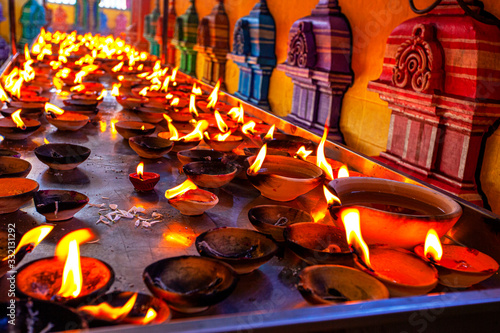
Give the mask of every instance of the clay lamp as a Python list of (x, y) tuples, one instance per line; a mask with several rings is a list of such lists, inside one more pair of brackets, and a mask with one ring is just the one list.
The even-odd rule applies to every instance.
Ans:
[(227, 118), (225, 120), (217, 110), (212, 113), (203, 113), (199, 114), (196, 118), (198, 120), (203, 120), (207, 121), (210, 127), (209, 130), (209, 134), (213, 135), (215, 132), (220, 133), (225, 133), (229, 131), (232, 133), (238, 129), (238, 123)]
[[(50, 225), (43, 225), (34, 228), (28, 231), (21, 237), (15, 228), (2, 227), (0, 230), (0, 278), (4, 276), (9, 271), (13, 271), (15, 266), (23, 259), (26, 254), (31, 252), (50, 232), (54, 227)], [(16, 248), (9, 248), (8, 243), (14, 241), (16, 245)], [(16, 235), (13, 240), (12, 235)]]
[(21, 154), (19, 152), (12, 150), (1, 148), (0, 149), (0, 156), (5, 156), (19, 158), (21, 157)]
[(36, 211), (45, 217), (48, 222), (56, 222), (69, 220), (89, 202), (89, 198), (84, 194), (75, 191), (63, 190), (40, 190), (34, 194), (34, 200)]
[(58, 107), (50, 103), (45, 104), (46, 117), (47, 121), (51, 124), (55, 126), (58, 130), (65, 131), (76, 131), (88, 124), (90, 120), (88, 116), (78, 113), (66, 112)]
[(152, 124), (142, 122), (130, 121), (120, 121), (115, 124), (115, 128), (118, 133), (125, 139), (130, 139), (131, 137), (149, 135), (154, 133), (156, 129), (156, 126)]
[(251, 208), (248, 212), (248, 217), (253, 226), (259, 231), (265, 234), (271, 235), (273, 239), (278, 242), (284, 242), (284, 232), (287, 226), (301, 222), (313, 222), (312, 216), (308, 213), (304, 211), (290, 207), (277, 205), (261, 205)]
[(288, 152), (292, 157), (303, 145), (306, 150), (315, 150), (316, 146), (314, 142), (310, 140), (306, 139), (302, 137), (292, 135), (280, 133), (274, 133), (275, 126), (273, 125), (266, 134), (262, 134), (261, 137), (264, 143), (267, 143), (268, 148), (282, 150)]
[(302, 222), (289, 225), (285, 228), (284, 235), (287, 245), (296, 255), (309, 264), (335, 264), (352, 266), (353, 262), (353, 255), (347, 242), (345, 236), (345, 232), (340, 228), (330, 225), (308, 222)]
[(195, 104), (196, 96), (192, 93), (189, 98), (189, 103), (187, 107), (180, 108), (180, 103), (175, 99), (172, 100), (169, 113), (168, 114), (174, 121), (179, 122), (187, 122), (192, 121), (190, 120), (199, 116), (199, 111)]
[(0, 156), (0, 178), (7, 178), (20, 177), (24, 178), (28, 175), (32, 168), (32, 165), (27, 161), (19, 158), (7, 156)]
[(118, 95), (120, 96), (116, 96), (116, 101), (125, 109), (133, 109), (142, 105), (148, 103), (148, 98), (142, 96), (136, 97), (138, 96), (128, 95)]
[[(42, 113), (43, 108), (41, 109), (21, 109), (20, 117), (25, 118), (38, 119)], [(0, 113), (6, 118), (11, 118), (12, 114), (18, 110), (18, 108), (7, 108), (3, 109), (0, 109)]]
[(21, 298), (30, 297), (39, 300), (50, 301), (76, 307), (90, 302), (107, 291), (114, 281), (114, 273), (111, 267), (103, 261), (89, 257), (80, 257), (80, 244), (95, 239), (95, 236), (90, 229), (79, 229), (64, 236), (57, 244), (54, 257), (46, 257), (31, 262), (21, 267), (18, 271), (16, 282), (16, 291)]
[(21, 96), (19, 100), (12, 100), (8, 105), (13, 108), (19, 108), (28, 110), (32, 112), (35, 112), (43, 109), (45, 103), (49, 101), (49, 98), (35, 95), (28, 95), (26, 96)]
[(148, 192), (153, 190), (155, 186), (160, 180), (160, 175), (156, 173), (150, 172), (144, 172), (144, 163), (140, 162), (136, 169), (136, 173), (129, 174), (129, 179), (137, 192)]
[(71, 99), (67, 99), (63, 100), (64, 105), (74, 107), (75, 109), (84, 110), (94, 109), (98, 107), (99, 101), (93, 100), (75, 99), (69, 98)]
[(356, 269), (348, 267), (336, 265), (318, 265), (306, 267), (300, 274), (300, 280), (297, 287), (303, 297), (312, 305), (331, 305), (351, 301), (360, 301), (385, 299), (389, 298), (389, 293), (384, 284), (367, 274)]
[(22, 178), (0, 178), (0, 214), (11, 213), (16, 211), (23, 205), (30, 201), (33, 197), (34, 193), (38, 190), (39, 184), (35, 181), (30, 179)]
[(77, 309), (89, 322), (89, 327), (99, 327), (103, 326), (125, 324), (138, 325), (159, 324), (169, 321), (171, 316), (171, 312), (166, 303), (159, 299), (146, 294), (130, 292), (115, 291), (101, 296), (90, 304), (82, 306)]
[(204, 131), (204, 141), (213, 149), (217, 151), (226, 152), (230, 152), (237, 148), (241, 144), (244, 142), (243, 137), (235, 135), (232, 135), (230, 131), (223, 133), (219, 133), (211, 137), (208, 132)]
[[(103, 84), (102, 84), (98, 82), (83, 82), (78, 85), (71, 88), (70, 87), (70, 91), (73, 91), (81, 93), (90, 92), (95, 92), (93, 93), (101, 92), (104, 88)], [(74, 88), (77, 87), (79, 88)]]
[(164, 117), (168, 123), (169, 132), (162, 132), (158, 133), (158, 137), (169, 140), (174, 142), (174, 145), (172, 149), (173, 152), (178, 152), (184, 150), (193, 148), (199, 145), (203, 137), (203, 131), (207, 126), (206, 122), (200, 121), (196, 123), (195, 129), (188, 133), (179, 133), (178, 131), (172, 123), (172, 119), (168, 115), (164, 115)]
[(72, 170), (85, 161), (90, 156), (91, 150), (86, 147), (78, 145), (61, 143), (49, 143), (35, 148), (34, 152), (37, 158), (51, 169), (64, 171), (67, 170)]
[(61, 109), (68, 112), (81, 114), (87, 116), (90, 120), (94, 120), (98, 114), (100, 109), (96, 107), (84, 108), (76, 106), (65, 106)]
[(164, 259), (156, 262), (146, 267), (143, 274), (144, 281), (149, 290), (157, 297), (164, 300), (170, 307), (176, 311), (186, 313), (195, 313), (203, 311), (227, 298), (234, 290), (238, 281), (238, 277), (235, 271), (227, 264), (218, 260), (204, 257), (188, 256), (182, 256)]
[(354, 208), (343, 210), (341, 217), (344, 225), (348, 243), (353, 251), (356, 255), (354, 260), (357, 268), (371, 275), (383, 283), (387, 288), (391, 296), (409, 296), (426, 294), (436, 286), (438, 281), (438, 275), (436, 269), (413, 253), (403, 249), (397, 248), (392, 248), (382, 245), (377, 245), (370, 247), (365, 243), (361, 232), (362, 228), (360, 224), (360, 215), (358, 210)]
[(238, 171), (238, 169), (236, 165), (232, 163), (225, 163), (218, 161), (200, 161), (196, 162), (191, 162), (183, 166), (183, 171), (190, 180), (198, 186), (209, 188), (219, 188), (231, 182), (235, 177)]
[(150, 159), (158, 159), (162, 157), (166, 154), (172, 149), (173, 145), (173, 141), (156, 137), (146, 136), (135, 136), (130, 138), (129, 139), (129, 145), (140, 157)]
[(107, 95), (107, 91), (104, 87), (103, 90), (99, 93), (98, 93), (91, 91), (87, 91), (83, 93), (74, 93), (70, 95), (70, 98), (74, 100), (87, 101), (93, 101), (99, 103), (101, 103), (103, 100)]
[(264, 144), (257, 156), (253, 156), (248, 158), (250, 166), (247, 170), (247, 176), (252, 185), (258, 189), (264, 197), (277, 201), (290, 201), (310, 191), (320, 184), (323, 178), (323, 171), (318, 167), (310, 163), (294, 158), (275, 155), (266, 156), (267, 144)]
[(159, 123), (160, 122), (164, 119), (163, 115), (167, 112), (165, 109), (144, 107), (140, 106), (142, 107), (138, 107), (134, 108), (134, 111), (137, 116), (144, 122), (155, 124)]
[(446, 286), (454, 288), (467, 288), (489, 278), (498, 271), (499, 265), (493, 258), (475, 249), (451, 244), (441, 244), (437, 233), (432, 229), (430, 229), (425, 240), (425, 244), (421, 244), (415, 247), (414, 252), (425, 260), (430, 262), (438, 271), (440, 284)]
[(211, 113), (217, 110), (227, 112), (233, 107), (221, 102), (218, 102), (220, 85), (221, 85), (221, 79), (219, 79), (214, 87), (214, 88), (206, 101), (199, 101), (195, 104), (201, 111), (207, 113)]
[[(11, 332), (60, 332), (68, 330), (69, 326), (73, 330), (77, 330), (88, 331), (88, 324), (79, 314), (65, 306), (54, 303), (35, 300), (29, 300), (16, 300), (15, 304), (16, 308), (16, 324), (15, 329)], [(6, 326), (10, 318), (6, 316), (5, 318), (0, 317), (0, 322), (4, 321)], [(10, 305), (3, 302), (2, 307), (6, 308)]]
[(433, 228), (441, 238), (456, 222), (462, 214), (462, 210), (459, 204), (452, 199), (436, 191), (421, 186), (390, 180), (367, 177), (337, 178), (327, 185), (336, 194), (342, 203), (342, 206), (332, 206), (328, 209), (336, 224), (341, 227), (339, 217), (343, 210), (353, 207), (357, 208), (360, 213), (364, 240), (369, 244), (386, 244), (392, 247), (412, 249), (424, 240), (429, 229)]
[(191, 162), (206, 161), (221, 161), (224, 155), (223, 153), (208, 149), (196, 149), (192, 150), (184, 150), (177, 152), (177, 157), (183, 165), (187, 164)]
[(195, 244), (197, 249), (201, 256), (210, 257), (224, 262), (232, 266), (235, 271), (239, 274), (247, 274), (252, 272), (270, 260), (278, 251), (278, 247), (271, 237), (256, 231), (247, 229), (223, 227), (207, 231), (199, 235), (196, 239)]
[(208, 191), (200, 189), (191, 181), (189, 179), (181, 184), (165, 192), (165, 196), (168, 200), (168, 203), (179, 211), (182, 215), (191, 216), (195, 216), (203, 214), (207, 210), (213, 208), (219, 201), (218, 197), (214, 194)]
[(150, 98), (161, 98), (161, 97), (165, 98), (165, 93), (161, 91), (157, 90), (152, 90), (150, 86), (139, 86), (141, 87), (136, 87), (131, 89), (132, 94), (135, 96), (140, 97), (140, 96)]
[(11, 118), (4, 118), (0, 119), (0, 133), (5, 139), (10, 140), (23, 140), (27, 138), (40, 128), (41, 124), (39, 121), (33, 119), (25, 118), (23, 119), (20, 117), (21, 109), (19, 109), (13, 113)]

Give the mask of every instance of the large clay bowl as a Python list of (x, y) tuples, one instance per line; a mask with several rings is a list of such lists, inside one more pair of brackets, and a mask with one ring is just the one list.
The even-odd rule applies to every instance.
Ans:
[[(27, 108), (29, 109), (21, 109), (21, 110), (20, 114), (21, 118), (25, 118), (38, 119), (41, 115), (43, 111), (43, 107), (42, 109), (31, 109)], [(18, 108), (7, 108), (3, 109), (0, 109), (0, 113), (6, 118), (10, 118), (12, 114), (18, 110)]]
[(188, 122), (193, 119), (193, 117), (191, 113), (183, 110), (175, 111), (177, 110), (172, 108), (168, 111), (168, 115), (173, 121), (178, 122), (184, 122), (182, 123)]
[(306, 222), (307, 223), (297, 223), (286, 227), (284, 235), (287, 245), (294, 253), (309, 264), (329, 264), (352, 265), (353, 261), (353, 255), (347, 242), (345, 232), (341, 229), (331, 225), (327, 225), (323, 224)]
[(75, 191), (61, 190), (40, 190), (34, 194), (34, 201), (37, 212), (45, 216), (48, 221), (62, 221), (70, 219), (89, 202), (89, 198), (84, 194)]
[(27, 118), (22, 119), (25, 124), (26, 129), (18, 128), (12, 119), (8, 118), (4, 118), (0, 120), (0, 133), (5, 139), (12, 140), (23, 140), (31, 135), (40, 128), (41, 124), (39, 121), (33, 119)]
[(89, 109), (98, 107), (99, 101), (93, 100), (79, 99), (75, 99), (69, 98), (71, 99), (67, 99), (63, 100), (64, 105), (69, 106), (71, 106), (83, 109)]
[[(264, 197), (277, 201), (290, 201), (312, 190), (322, 182), (323, 176), (323, 171), (318, 167), (311, 163), (294, 158), (284, 156), (270, 155), (265, 157), (262, 167), (256, 174), (251, 173), (247, 169), (247, 176), (252, 185), (258, 189)], [(249, 165), (252, 165), (256, 157), (255, 155), (248, 158)]]
[(156, 137), (146, 136), (136, 136), (130, 138), (129, 141), (130, 147), (141, 157), (149, 159), (156, 159), (160, 158), (166, 154), (172, 149), (173, 143), (172, 141)]
[(304, 211), (290, 207), (277, 205), (262, 205), (251, 208), (248, 212), (248, 218), (254, 227), (261, 232), (272, 236), (275, 241), (284, 242), (284, 231), (286, 227), (292, 224), (302, 222), (314, 222), (312, 216), (308, 213)]
[(152, 124), (143, 122), (129, 121), (121, 121), (115, 124), (115, 128), (120, 135), (125, 139), (129, 139), (135, 136), (140, 136), (153, 134), (156, 128), (156, 126)]
[(20, 158), (21, 156), (21, 154), (19, 152), (12, 150), (0, 148), (0, 156), (6, 156)]
[[(172, 152), (176, 152), (177, 153), (180, 151), (191, 149), (198, 146), (200, 144), (201, 140), (202, 139), (198, 140), (192, 140), (188, 141), (182, 140), (177, 140), (173, 141), (174, 145), (172, 149)], [(166, 139), (169, 139), (171, 136), (170, 132), (158, 132), (158, 137)], [(189, 133), (190, 132), (183, 133), (185, 132), (179, 132), (179, 136), (181, 137), (184, 135)]]
[(234, 135), (230, 135), (225, 141), (219, 141), (211, 139), (210, 140), (205, 138), (205, 142), (213, 149), (217, 151), (225, 152), (229, 152), (235, 149), (242, 143), (244, 142), (243, 137)]
[(183, 166), (183, 171), (190, 180), (198, 186), (210, 188), (217, 188), (225, 185), (234, 179), (238, 170), (238, 169), (234, 164), (217, 161), (201, 161), (197, 162), (191, 162)]
[(55, 116), (47, 115), (46, 117), (49, 123), (55, 126), (58, 130), (65, 131), (76, 131), (80, 129), (86, 125), (89, 121), (89, 117), (85, 115), (78, 113), (74, 113), (66, 112), (59, 116)]
[[(273, 149), (285, 151), (293, 156), (298, 149), (302, 146), (304, 146), (306, 150), (311, 150), (316, 151), (316, 145), (313, 141), (306, 139), (302, 137), (292, 135), (280, 133), (275, 133), (273, 136), (273, 140), (269, 140), (263, 139), (263, 142), (267, 144), (268, 149)], [(266, 135), (262, 134), (262, 138)]]
[(177, 156), (180, 162), (184, 165), (191, 162), (206, 161), (220, 161), (224, 155), (222, 152), (218, 152), (213, 150), (205, 149), (196, 149), (192, 150), (184, 150), (177, 152)]
[(297, 286), (298, 289), (304, 298), (310, 303), (314, 305), (335, 304), (350, 301), (357, 301), (376, 300), (389, 298), (389, 293), (384, 284), (367, 274), (359, 270), (343, 266), (335, 265), (318, 265), (306, 267), (300, 274), (300, 281)]
[(157, 108), (135, 107), (134, 110), (138, 117), (144, 122), (155, 124), (159, 123), (160, 122), (165, 118), (162, 116), (168, 112), (165, 109)]
[(68, 112), (76, 113), (81, 114), (87, 116), (91, 120), (95, 119), (100, 111), (99, 108), (95, 107), (89, 107), (69, 106), (64, 106), (62, 109)]
[(78, 145), (58, 143), (46, 144), (38, 147), (34, 150), (35, 154), (40, 161), (48, 166), (52, 169), (59, 170), (72, 170), (82, 163), (90, 156), (91, 150), (86, 147)]
[(257, 269), (271, 259), (278, 251), (278, 247), (274, 241), (269, 236), (253, 230), (238, 228), (221, 227), (223, 228), (212, 229), (201, 234), (196, 238), (196, 247), (200, 255), (209, 257), (223, 261), (232, 266), (235, 271), (239, 274), (247, 274)]
[(192, 313), (200, 312), (207, 309), (208, 307), (224, 300), (232, 293), (236, 286), (238, 279), (236, 272), (227, 264), (218, 260), (204, 257), (186, 256), (181, 256), (160, 260), (146, 267), (143, 274), (143, 278), (148, 289), (157, 297), (164, 300), (171, 308), (179, 312)]
[(189, 190), (183, 194), (175, 197), (168, 200), (168, 203), (178, 210), (179, 210), (182, 215), (193, 216), (202, 215), (205, 211), (214, 207), (219, 201), (218, 197), (214, 194), (208, 191), (201, 189), (192, 189), (194, 190)]
[(462, 210), (459, 204), (452, 199), (436, 191), (420, 186), (384, 179), (365, 177), (336, 178), (327, 185), (340, 199), (343, 205), (330, 207), (330, 213), (339, 227), (343, 228), (340, 216), (343, 210), (350, 208), (357, 208), (360, 214), (361, 228), (364, 240), (369, 244), (385, 244), (394, 247), (411, 249), (424, 241), (429, 229), (433, 228), (441, 238), (456, 222), (462, 214)]
[(23, 160), (19, 158), (6, 156), (0, 156), (0, 178), (25, 177), (28, 175), (32, 168), (31, 164), (27, 161)]
[(30, 179), (22, 178), (0, 178), (0, 214), (4, 214), (13, 212), (17, 211), (20, 207), (31, 200), (34, 194), (39, 188), (39, 184), (35, 181)]
[(133, 109), (142, 105), (148, 102), (148, 98), (144, 97), (140, 97), (125, 95), (119, 95), (121, 96), (116, 96), (116, 101), (125, 109)]

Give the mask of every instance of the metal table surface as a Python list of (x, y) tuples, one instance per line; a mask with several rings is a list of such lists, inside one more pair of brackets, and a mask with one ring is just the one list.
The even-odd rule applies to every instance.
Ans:
[[(1, 142), (0, 147), (18, 150), (34, 167), (28, 177), (39, 182), (41, 189), (70, 189), (85, 193), (93, 204), (117, 204), (120, 209), (128, 209), (135, 205), (144, 207), (149, 217), (154, 210), (164, 215), (164, 221), (148, 229), (136, 228), (132, 220), (122, 219), (113, 225), (96, 224), (99, 208), (87, 206), (69, 221), (58, 223), (53, 231), (33, 252), (25, 257), (21, 265), (33, 260), (52, 255), (57, 241), (69, 231), (85, 227), (92, 228), (99, 237), (98, 242), (81, 245), (81, 254), (103, 260), (113, 267), (117, 278), (110, 290), (126, 290), (149, 293), (142, 280), (142, 272), (147, 265), (162, 258), (188, 254), (197, 255), (193, 240), (199, 233), (215, 227), (234, 226), (253, 229), (247, 217), (248, 210), (257, 204), (275, 203), (260, 196), (248, 181), (237, 179), (222, 188), (211, 191), (221, 199), (218, 205), (201, 216), (195, 217), (183, 216), (166, 202), (164, 191), (182, 182), (186, 177), (179, 173), (180, 163), (172, 153), (159, 160), (145, 160), (140, 158), (119, 135), (111, 132), (110, 120), (138, 119), (129, 111), (122, 110), (109, 95), (101, 105), (100, 117), (77, 132), (59, 132), (42, 118), (42, 128), (25, 142)], [(285, 250), (256, 271), (241, 277), (236, 289), (228, 299), (204, 312), (191, 316), (175, 314), (171, 322), (162, 325), (143, 327), (120, 327), (98, 329), (94, 331), (195, 331), (199, 332), (258, 331), (305, 331), (360, 330), (369, 327), (371, 331), (389, 327), (393, 330), (422, 329), (435, 326), (466, 328), (469, 321), (475, 323), (475, 327), (500, 327), (498, 320), (492, 313), (500, 311), (500, 279), (498, 275), (466, 291), (445, 290), (439, 287), (429, 295), (367, 302), (352, 302), (341, 305), (320, 307), (308, 305), (295, 287), (297, 273), (303, 265), (293, 253)], [(449, 234), (455, 240), (478, 249), (500, 260), (499, 223), (498, 216), (462, 202), (465, 214)], [(52, 143), (63, 142), (84, 145), (92, 150), (91, 157), (75, 170), (68, 172), (53, 172), (34, 156), (33, 149), (43, 143), (44, 137)], [(359, 171), (388, 174), (409, 181), (415, 181), (388, 169), (367, 158), (352, 152), (340, 145), (329, 143), (329, 155), (357, 167)], [(154, 193), (137, 194), (127, 177), (142, 159), (145, 163), (145, 170), (159, 173), (161, 177)], [(0, 224), (15, 223), (21, 233), (45, 222), (44, 217), (36, 212), (32, 202), (17, 212), (0, 216)], [(319, 188), (286, 205), (310, 211), (322, 210), (327, 205)], [(5, 301), (7, 284), (5, 276), (0, 282), (0, 301)], [(260, 114), (264, 120), (276, 118), (270, 114)], [(279, 119), (280, 127), (290, 125)], [(252, 108), (249, 113), (264, 112)], [(106, 123), (106, 129), (101, 128), (101, 123)]]

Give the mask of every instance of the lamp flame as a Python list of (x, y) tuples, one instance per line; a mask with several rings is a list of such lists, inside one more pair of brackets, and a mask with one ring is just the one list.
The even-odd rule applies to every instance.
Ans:
[(46, 112), (50, 112), (56, 115), (60, 115), (64, 114), (65, 111), (57, 106), (47, 102), (45, 105), (45, 110)]
[(178, 66), (176, 67), (172, 70), (171, 81), (174, 82), (176, 81), (176, 76), (179, 68)]
[(68, 250), (68, 255), (65, 263), (63, 271), (62, 284), (60, 289), (57, 294), (63, 297), (67, 298), (71, 297), (75, 298), (79, 296), (81, 292), (82, 284), (83, 277), (82, 276), (79, 246), (77, 240), (70, 240)]
[(229, 128), (222, 118), (219, 112), (219, 111), (215, 110), (214, 113), (217, 124), (218, 127), (221, 132), (224, 133), (228, 132)]
[(329, 191), (327, 187), (323, 185), (323, 189), (325, 198), (327, 202), (328, 206), (337, 205), (341, 205), (341, 200), (335, 195)]
[(2, 86), (0, 84), (0, 101), (3, 102), (9, 102), (9, 98), (6, 93)]
[[(177, 130), (173, 124), (172, 125), (171, 119), (169, 122), (167, 119), (168, 123), (168, 127), (170, 135), (170, 136), (169, 140), (174, 141), (178, 141), (179, 139), (179, 134)], [(164, 116), (166, 116), (165, 114)]]
[(64, 84), (62, 80), (54, 76), (53, 79), (53, 84), (56, 89), (56, 90), (60, 91), (62, 88)]
[(257, 174), (258, 172), (261, 168), (265, 159), (267, 152), (267, 144), (264, 144), (260, 150), (255, 160), (252, 165), (248, 168), (248, 174)]
[(153, 321), (157, 316), (157, 314), (155, 310), (151, 307), (150, 307), (147, 312), (145, 317), (143, 320), (142, 324), (145, 325), (146, 325)]
[(201, 88), (196, 86), (196, 83), (194, 83), (192, 89), (192, 94), (200, 96), (201, 94), (202, 96), (202, 92)]
[(123, 60), (122, 62), (121, 62), (112, 68), (112, 71), (116, 73), (117, 72), (121, 70), (124, 64)]
[(187, 141), (191, 141), (202, 140), (203, 138), (203, 132), (207, 129), (209, 125), (208, 121), (204, 120), (203, 120), (196, 122), (196, 126), (194, 130), (180, 138), (179, 140)]
[(162, 85), (162, 86), (161, 90), (166, 93), (167, 93), (169, 86), (170, 81), (170, 77), (166, 77)]
[(97, 305), (89, 305), (83, 306), (78, 308), (78, 310), (92, 315), (95, 319), (109, 321), (119, 321), (128, 315), (133, 308), (135, 304), (137, 297), (137, 293), (134, 293), (125, 304), (121, 307), (113, 307), (107, 303), (103, 302)]
[(121, 84), (119, 83), (114, 83), (112, 86), (111, 95), (115, 97), (119, 96), (119, 94), (120, 96), (119, 89), (121, 86)]
[(62, 261), (66, 260), (70, 241), (73, 240), (77, 240), (78, 245), (91, 241), (95, 239), (95, 235), (90, 228), (82, 228), (84, 229), (79, 229), (72, 232), (64, 236), (58, 243), (56, 247), (55, 254), (58, 260)]
[(178, 106), (180, 101), (178, 97), (175, 97), (175, 99), (174, 97), (170, 103), (171, 106)]
[(95, 99), (98, 100), (102, 100), (105, 99), (103, 98), (107, 96), (107, 92), (106, 89), (102, 89), (101, 94)]
[(20, 116), (21, 110), (22, 109), (18, 109), (18, 110), (13, 113), (12, 113), (11, 117), (14, 122), (18, 128), (24, 130), (26, 129), (26, 125), (25, 124), (21, 118)]
[(219, 79), (216, 84), (213, 90), (209, 96), (208, 98), (209, 102), (207, 105), (207, 108), (212, 109), (214, 109), (217, 103), (218, 99), (218, 94), (220, 87), (221, 83), (221, 79)]
[(345, 178), (349, 177), (349, 171), (347, 166), (345, 165), (344, 165), (340, 167), (337, 173), (337, 178)]
[(18, 253), (24, 246), (32, 244), (32, 248), (31, 250), (35, 248), (52, 230), (55, 226), (47, 225), (43, 225), (32, 229), (25, 233), (18, 244), (13, 254), (2, 259), (4, 261)]
[(326, 176), (329, 180), (333, 180), (334, 179), (332, 166), (327, 162), (325, 155), (325, 144), (327, 136), (329, 129), (329, 127), (325, 125), (323, 136), (317, 149), (317, 154), (316, 165), (322, 169), (325, 172)]
[(144, 96), (144, 97), (147, 96), (147, 93), (150, 87), (144, 87), (139, 93), (139, 95)]
[(81, 84), (74, 86), (70, 88), (70, 91), (75, 92), (73, 91), (79, 92), (83, 91), (85, 89), (85, 85)]
[(301, 146), (297, 151), (294, 156), (295, 158), (299, 158), (303, 160), (306, 160), (309, 155), (314, 151), (310, 150), (306, 150), (305, 147), (305, 146)]
[(438, 262), (442, 259), (443, 251), (441, 243), (439, 237), (437, 233), (434, 229), (430, 229), (427, 234), (425, 241), (424, 249), (424, 253), (425, 257), (431, 260), (431, 261)]
[(266, 140), (273, 140), (274, 130), (275, 132), (275, 125), (274, 123), (268, 131), (264, 138)]
[(217, 141), (220, 141), (221, 142), (226, 140), (231, 134), (231, 132), (227, 132), (223, 134), (219, 133), (213, 138)]
[(198, 117), (199, 114), (198, 114), (195, 103), (196, 99), (196, 95), (192, 94), (190, 94), (189, 111), (194, 117)]
[(247, 135), (256, 133), (255, 132), (255, 128), (256, 124), (254, 121), (250, 121), (248, 122), (242, 126), (242, 132)]
[(181, 184), (175, 187), (170, 189), (165, 192), (165, 196), (167, 199), (171, 199), (177, 196), (181, 195), (190, 190), (193, 190), (199, 188), (190, 180), (188, 179)]
[(140, 162), (137, 167), (136, 170), (136, 172), (141, 180), (143, 180), (144, 168), (144, 163), (142, 162)]
[(367, 267), (371, 269), (372, 268), (369, 256), (369, 250), (368, 246), (363, 239), (360, 228), (360, 222), (359, 209), (350, 208), (342, 211), (341, 216), (346, 231), (347, 241), (351, 247), (357, 254), (362, 256), (362, 260)]

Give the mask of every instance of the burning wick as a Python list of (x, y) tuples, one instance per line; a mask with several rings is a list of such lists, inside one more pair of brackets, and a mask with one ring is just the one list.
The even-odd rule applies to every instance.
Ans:
[(337, 178), (348, 178), (350, 176), (349, 173), (348, 167), (345, 164), (338, 169), (337, 176)]
[(273, 140), (273, 136), (275, 129), (275, 125), (274, 123), (268, 131), (264, 138), (266, 140)]
[(52, 104), (47, 102), (45, 105), (45, 111), (54, 118), (57, 116), (63, 115), (65, 111), (62, 109)]
[(144, 178), (143, 180), (144, 167), (144, 163), (142, 162), (140, 162), (137, 167), (136, 170), (137, 173), (141, 181), (142, 180), (143, 182)]
[(314, 151), (310, 150), (306, 150), (305, 147), (305, 146), (301, 146), (297, 152), (295, 154), (294, 158), (299, 158), (303, 160), (306, 160), (309, 155)]
[(134, 293), (122, 307), (113, 307), (109, 304), (107, 302), (103, 302), (97, 305), (88, 305), (78, 308), (79, 311), (85, 312), (91, 315), (97, 319), (109, 321), (120, 321), (128, 315), (133, 308), (135, 304), (137, 297), (137, 293)]
[(351, 248), (351, 251), (356, 254), (362, 256), (362, 261), (369, 270), (373, 271), (370, 260), (369, 255), (369, 250), (368, 246), (363, 239), (360, 228), (360, 222), (359, 209), (349, 208), (342, 211), (341, 216), (346, 231), (347, 241)]
[(21, 110), (22, 109), (18, 109), (18, 110), (13, 113), (12, 113), (11, 117), (12, 119), (15, 123), (17, 127), (23, 130), (26, 130), (26, 126), (24, 122), (22, 120), (20, 116)]
[(341, 200), (335, 195), (324, 185), (323, 186), (323, 191), (329, 208), (333, 206), (341, 206)]
[(253, 174), (257, 174), (258, 172), (261, 168), (265, 159), (267, 152), (267, 144), (264, 144), (260, 150), (253, 164), (248, 168), (247, 173), (252, 175)]
[(190, 190), (194, 190), (198, 188), (191, 180), (188, 179), (181, 184), (175, 187), (170, 189), (165, 192), (165, 196), (167, 199), (171, 199), (175, 197), (179, 196), (185, 193)]
[(424, 256), (432, 262), (439, 263), (443, 255), (443, 249), (438, 235), (436, 231), (431, 228), (428, 232), (426, 236), (424, 248)]
[(27, 252), (31, 252), (52, 230), (55, 226), (48, 225), (44, 225), (32, 229), (25, 233), (21, 239), (21, 240), (13, 253), (6, 257), (1, 260), (4, 261), (14, 257), (24, 246), (28, 245)]

